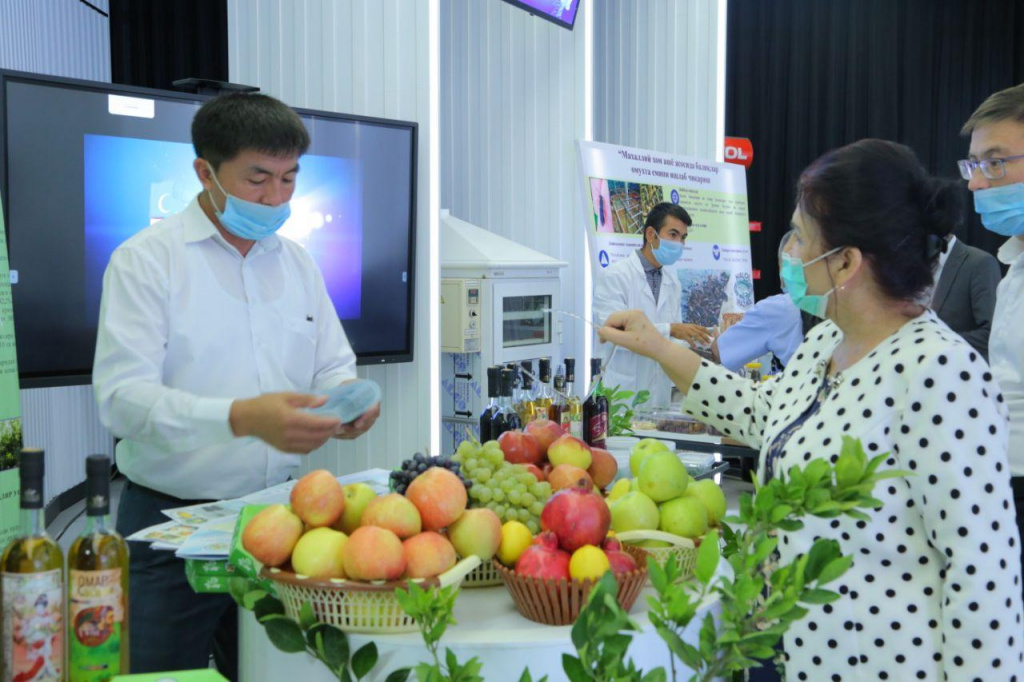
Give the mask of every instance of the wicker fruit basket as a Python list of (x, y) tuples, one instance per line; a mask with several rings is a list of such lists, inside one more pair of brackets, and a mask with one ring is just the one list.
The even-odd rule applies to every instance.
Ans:
[[(651, 530), (637, 530), (616, 533), (615, 537), (628, 547), (638, 549), (651, 555), (662, 566), (671, 555), (676, 556), (681, 566), (681, 573), (676, 582), (681, 582), (692, 577), (696, 565), (697, 553), (701, 538), (694, 540), (661, 531)], [(631, 543), (645, 540), (656, 540), (670, 543), (669, 547), (638, 547)]]
[[(575, 622), (595, 582), (591, 581), (539, 579), (520, 575), (502, 565), (496, 559), (492, 562), (508, 589), (519, 612), (529, 620), (549, 625), (569, 625)], [(624, 546), (624, 550), (632, 555), (640, 567), (634, 571), (616, 576), (619, 588), (618, 601), (627, 612), (633, 605), (644, 586), (648, 575), (645, 561), (646, 555), (642, 549)]]
[[(323, 580), (309, 578), (275, 568), (264, 568), (259, 575), (274, 582), (288, 617), (299, 620), (302, 604), (309, 602), (318, 621), (336, 626), (346, 632), (373, 634), (389, 634), (413, 632), (418, 629), (414, 620), (404, 612), (395, 596), (395, 588), (404, 588), (409, 581), (404, 580), (370, 583), (339, 579)], [(481, 563), (478, 557), (472, 556), (462, 560), (448, 571), (435, 578), (414, 581), (422, 587), (459, 585), (467, 575)]]
[(473, 588), (497, 586), (502, 584), (502, 579), (500, 574), (494, 565), (494, 561), (486, 561), (481, 563), (466, 576), (462, 584), (463, 588)]

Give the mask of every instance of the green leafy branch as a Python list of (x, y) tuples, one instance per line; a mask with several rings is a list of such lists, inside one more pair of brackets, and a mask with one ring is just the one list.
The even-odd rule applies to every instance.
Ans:
[(311, 605), (307, 602), (301, 606), (299, 623), (287, 616), (281, 601), (263, 590), (255, 589), (235, 598), (242, 607), (253, 612), (258, 622), (263, 625), (272, 644), (281, 651), (287, 653), (308, 652), (326, 665), (341, 682), (349, 682), (362, 679), (377, 665), (378, 653), (375, 643), (371, 642), (361, 647), (351, 655), (347, 634), (335, 626), (317, 621)]
[(633, 434), (632, 423), (635, 409), (649, 400), (651, 393), (647, 390), (641, 390), (637, 392), (626, 390), (620, 390), (619, 386), (611, 388), (601, 385), (599, 389), (602, 395), (607, 398), (609, 405), (608, 436), (612, 437)]

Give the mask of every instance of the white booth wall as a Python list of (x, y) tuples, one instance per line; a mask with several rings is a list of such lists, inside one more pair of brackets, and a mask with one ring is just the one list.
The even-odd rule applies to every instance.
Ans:
[[(111, 61), (108, 19), (82, 3), (63, 0), (3, 0), (0, 4), (0, 68), (64, 77), (106, 82), (111, 81)], [(95, 453), (112, 454), (113, 438), (100, 422), (91, 385), (69, 387), (25, 390), (20, 391), (24, 444), (44, 448), (46, 452), (46, 473), (44, 495), (47, 502), (85, 479), (84, 462), (86, 456)], [(91, 0), (102, 11), (109, 12), (109, 0)]]
[(430, 307), (430, 232), (438, 226), (429, 209), (429, 2), (421, 0), (228, 0), (229, 81), (255, 86), (293, 106), (362, 115), (413, 121), (419, 123), (414, 361), (410, 363), (358, 368), (359, 377), (375, 380), (383, 390), (382, 414), (375, 427), (366, 435), (354, 441), (331, 441), (308, 457), (306, 468), (326, 468), (340, 475), (373, 467), (391, 468), (431, 444), (431, 410), (427, 398), (440, 392), (431, 377)]

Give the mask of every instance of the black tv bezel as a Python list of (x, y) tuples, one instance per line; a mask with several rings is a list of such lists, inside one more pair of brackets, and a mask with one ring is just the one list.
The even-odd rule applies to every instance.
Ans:
[[(304, 108), (292, 107), (298, 114), (342, 121), (364, 123), (387, 127), (406, 129), (411, 132), (410, 207), (409, 223), (408, 302), (408, 322), (406, 330), (406, 348), (399, 351), (380, 351), (369, 353), (356, 353), (357, 366), (373, 366), (414, 361), (416, 292), (416, 246), (417, 224), (419, 126), (417, 122), (364, 116)], [(0, 69), (0, 198), (3, 202), (5, 236), (9, 246), (10, 236), (8, 170), (6, 98), (6, 87), (9, 82), (18, 82), (111, 94), (138, 96), (189, 103), (203, 103), (213, 96), (45, 75), (4, 69)], [(79, 371), (64, 371), (27, 374), (18, 369), (21, 389), (87, 385), (92, 383), (92, 366)], [(17, 338), (17, 326), (15, 318), (15, 335)]]
[(570, 31), (574, 30), (574, 25), (580, 10), (580, 6), (584, 0), (579, 0), (571, 22), (562, 21), (531, 6), (519, 0), (502, 0), (506, 3), (526, 11), (533, 16), (546, 20)]

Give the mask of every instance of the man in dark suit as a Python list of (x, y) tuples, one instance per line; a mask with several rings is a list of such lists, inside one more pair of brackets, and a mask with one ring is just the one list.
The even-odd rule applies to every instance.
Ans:
[(957, 332), (988, 360), (988, 345), (996, 297), (996, 289), (1001, 278), (1001, 272), (997, 261), (991, 254), (966, 244), (951, 235), (946, 252), (941, 254), (936, 276), (937, 280), (932, 300), (931, 307), (950, 328)]

